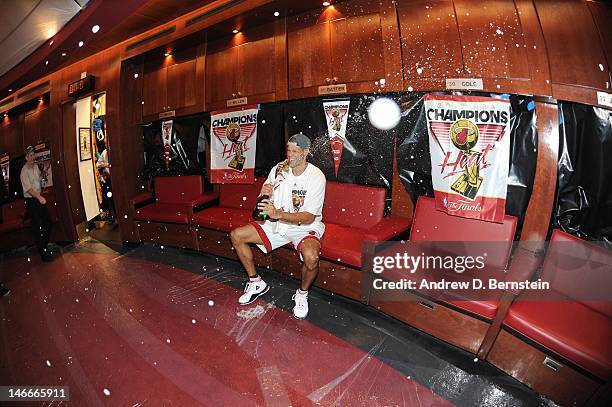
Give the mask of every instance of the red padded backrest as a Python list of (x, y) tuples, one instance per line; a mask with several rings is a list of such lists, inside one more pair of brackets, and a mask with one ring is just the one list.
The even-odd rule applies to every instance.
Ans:
[[(433, 242), (456, 241), (483, 242), (483, 250), (486, 250), (488, 257), (486, 262), (487, 266), (505, 269), (512, 249), (517, 222), (517, 217), (506, 215), (502, 223), (497, 223), (449, 215), (444, 212), (435, 209), (435, 198), (420, 196), (417, 202), (410, 234), (410, 241)], [(487, 244), (489, 242), (505, 242), (505, 244), (499, 243)], [(473, 247), (477, 252), (479, 247)]]
[(158, 203), (170, 203), (174, 204), (181, 203), (188, 203), (203, 193), (202, 177), (198, 175), (193, 176), (155, 177), (155, 196)]
[(612, 319), (612, 301), (610, 301), (610, 287), (612, 287), (612, 251), (598, 246), (557, 229), (553, 231), (543, 265), (541, 277), (543, 281), (551, 282), (551, 289), (602, 313)]
[(220, 201), (219, 206), (229, 208), (253, 210), (255, 207), (257, 198), (259, 195), (262, 186), (266, 178), (260, 177), (261, 178), (256, 178), (254, 184), (222, 184), (220, 190)]
[(368, 229), (382, 220), (384, 214), (386, 195), (386, 189), (377, 187), (366, 186), (351, 184), (332, 182), (327, 182), (325, 196), (323, 211), (323, 223), (327, 222), (362, 229)]
[(16, 220), (22, 221), (26, 216), (26, 209), (25, 202), (22, 198), (17, 200), (9, 203), (2, 204), (2, 222), (5, 223)]

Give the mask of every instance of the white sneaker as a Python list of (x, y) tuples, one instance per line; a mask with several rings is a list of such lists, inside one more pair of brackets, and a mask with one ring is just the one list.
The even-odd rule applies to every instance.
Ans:
[(239, 301), (239, 305), (247, 305), (253, 302), (260, 296), (264, 294), (269, 290), (269, 286), (262, 280), (256, 282), (248, 281), (246, 285), (244, 290), (244, 294), (240, 296)]
[(295, 318), (302, 319), (306, 318), (308, 311), (308, 294), (302, 294), (297, 291), (292, 298), (295, 302), (295, 305), (293, 309), (293, 314)]

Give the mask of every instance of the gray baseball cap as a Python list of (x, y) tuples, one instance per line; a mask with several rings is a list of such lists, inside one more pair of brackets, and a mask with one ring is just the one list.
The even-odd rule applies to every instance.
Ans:
[(311, 145), (311, 142), (309, 138), (303, 134), (301, 133), (297, 133), (299, 134), (292, 135), (289, 139), (287, 143), (287, 145), (292, 145), (297, 146), (303, 149), (310, 149)]

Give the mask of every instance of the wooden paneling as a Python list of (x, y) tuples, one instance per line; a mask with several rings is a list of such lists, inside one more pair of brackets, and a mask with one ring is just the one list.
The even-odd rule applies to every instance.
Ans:
[(26, 113), (24, 122), (25, 126), (23, 137), (23, 146), (34, 145), (40, 141), (49, 141), (50, 136), (46, 129), (48, 118), (48, 110), (41, 102), (41, 107), (32, 112)]
[(526, 213), (521, 235), (521, 240), (539, 242), (543, 245), (548, 233), (555, 197), (557, 174), (557, 161), (559, 145), (558, 108), (556, 104), (551, 104), (536, 102), (538, 138), (538, 155), (533, 189)]
[(461, 46), (455, 13), (452, 1), (422, 1), (418, 2), (398, 2), (397, 8), (400, 24), (402, 51), (405, 79), (424, 78), (435, 78), (460, 77), (464, 74), (461, 53)]
[[(225, 102), (229, 99), (244, 97), (248, 97), (248, 103), (256, 103), (267, 102), (275, 100), (276, 85), (277, 79), (284, 83), (280, 75), (285, 72), (278, 70), (276, 65), (279, 60), (275, 52), (280, 51), (283, 55), (283, 50), (278, 50), (276, 42), (278, 28), (272, 24), (268, 24), (231, 37), (224, 38), (208, 45), (209, 52), (206, 62), (206, 94), (207, 110), (227, 107)], [(283, 97), (287, 92), (282, 92)]]
[(367, 81), (377, 81), (385, 76), (384, 58), (382, 50), (383, 46), (379, 13), (356, 16), (331, 22), (332, 64), (332, 76), (335, 82), (340, 83)]
[(515, 6), (513, 0), (502, 0), (485, 2), (477, 0), (454, 0), (461, 40), (463, 60), (467, 76), (498, 78), (529, 78), (529, 73), (525, 42)]
[(552, 83), (576, 85), (599, 89), (606, 89), (606, 84), (609, 80), (607, 63), (600, 40), (600, 36), (586, 2), (582, 1), (561, 0), (557, 1), (535, 0), (536, 5), (546, 43), (550, 64)]
[(156, 69), (152, 69), (144, 72), (143, 89), (143, 99), (142, 112), (143, 116), (155, 115), (166, 110), (167, 92), (167, 69), (164, 67), (157, 67)]
[(489, 324), (438, 304), (432, 303), (423, 299), (419, 299), (415, 297), (415, 301), (371, 301), (370, 305), (414, 327), (474, 354), (478, 351), (487, 331)]
[[(369, 0), (356, 0), (336, 4), (325, 9), (307, 12), (288, 19), (288, 62), (290, 98), (299, 98), (318, 95), (318, 86), (338, 84), (347, 84), (347, 93), (356, 93), (377, 91), (381, 89), (379, 80), (398, 73), (396, 64), (386, 64), (381, 22), (381, 10), (385, 13), (390, 12), (388, 4)], [(399, 89), (399, 80), (391, 81), (391, 89)], [(387, 66), (393, 72), (386, 72)]]
[(543, 363), (547, 355), (536, 349), (502, 329), (487, 359), (497, 367), (521, 381), (540, 393), (563, 405), (585, 405), (588, 399), (592, 396), (599, 386), (597, 383), (582, 375), (571, 368), (558, 363), (561, 367), (556, 372)]
[(247, 43), (238, 47), (238, 64), (236, 68), (236, 75), (237, 79), (236, 83), (238, 96), (260, 95), (275, 92), (275, 78), (274, 37), (270, 37)]
[(232, 94), (235, 94), (236, 80), (236, 69), (238, 62), (238, 52), (237, 47), (232, 47), (208, 54), (206, 58), (206, 104), (214, 102), (233, 98)]
[(80, 224), (86, 220), (79, 175), (79, 161), (76, 157), (77, 146), (76, 127), (76, 108), (74, 103), (69, 102), (62, 105), (62, 129), (63, 127), (62, 149), (64, 153), (63, 167), (66, 181), (70, 186), (67, 191), (68, 197), (67, 206), (72, 217), (73, 224)]
[[(612, 24), (609, 23), (612, 21), (612, 4), (609, 2), (601, 2), (589, 1), (587, 4), (595, 22), (600, 35), (609, 70), (612, 69), (611, 65), (612, 63)], [(611, 88), (612, 84), (610, 84)]]
[(6, 117), (2, 117), (2, 125), (0, 128), (0, 153), (7, 153), (12, 157), (22, 155), (25, 147), (23, 144), (24, 120), (24, 113), (13, 113)]
[(194, 106), (196, 103), (196, 88), (198, 85), (196, 82), (196, 60), (193, 59), (188, 61), (169, 66), (167, 69), (167, 110), (179, 109)]
[(289, 89), (295, 89), (311, 87), (320, 84), (325, 84), (325, 80), (331, 76), (331, 53), (329, 23), (324, 21), (324, 23), (292, 29), (290, 25), (288, 32), (288, 62), (289, 84)]
[(515, 0), (515, 4), (518, 12), (526, 46), (525, 51), (528, 59), (531, 81), (530, 85), (532, 94), (547, 96), (552, 96), (552, 89), (550, 81), (550, 71), (546, 49), (546, 45), (536, 10), (532, 0)]

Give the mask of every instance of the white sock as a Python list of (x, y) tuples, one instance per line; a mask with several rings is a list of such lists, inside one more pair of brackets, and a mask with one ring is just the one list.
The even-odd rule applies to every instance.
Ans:
[(304, 291), (300, 289), (298, 289), (297, 292), (300, 295), (307, 296), (308, 294), (308, 290)]
[(258, 276), (254, 278), (249, 277), (249, 281), (252, 282), (258, 282), (262, 281), (261, 277), (259, 276)]

